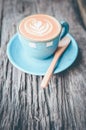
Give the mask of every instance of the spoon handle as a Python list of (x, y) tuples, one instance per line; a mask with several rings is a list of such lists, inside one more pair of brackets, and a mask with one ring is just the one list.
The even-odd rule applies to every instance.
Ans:
[[(62, 39), (59, 43), (59, 46), (56, 51), (53, 59), (44, 77), (41, 83), (41, 87), (44, 88), (48, 86), (49, 81), (51, 77), (56, 64), (60, 57), (66, 49), (68, 46), (70, 42), (70, 39), (67, 35), (66, 37)], [(63, 44), (66, 40), (66, 42), (63, 46)], [(64, 42), (64, 40), (65, 40), (65, 41)]]

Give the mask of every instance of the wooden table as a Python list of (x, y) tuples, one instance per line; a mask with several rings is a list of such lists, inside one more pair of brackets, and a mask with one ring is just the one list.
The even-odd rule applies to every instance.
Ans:
[[(72, 0), (0, 0), (0, 130), (86, 130), (86, 32), (83, 26), (81, 17), (78, 8), (76, 1)], [(73, 65), (65, 71), (61, 73), (53, 75), (49, 83), (49, 87), (43, 90), (40, 86), (43, 76), (37, 76), (29, 74), (26, 74), (15, 68), (10, 62), (6, 54), (6, 50), (9, 39), (16, 33), (17, 29), (18, 22), (23, 18), (28, 15), (34, 14), (36, 13), (45, 13), (53, 16), (60, 20), (65, 20), (69, 23), (70, 27), (70, 32), (75, 38), (79, 46), (79, 53), (77, 58)]]

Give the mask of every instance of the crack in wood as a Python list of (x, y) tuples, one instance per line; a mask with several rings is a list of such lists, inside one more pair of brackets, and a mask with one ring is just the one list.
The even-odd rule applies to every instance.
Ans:
[(86, 1), (84, 0), (77, 0), (77, 2), (80, 12), (83, 24), (85, 29), (86, 29)]
[(3, 16), (4, 6), (4, 0), (1, 1), (1, 4), (0, 8), (1, 6), (0, 10), (1, 8), (0, 20), (0, 48), (1, 46), (1, 42), (2, 30), (3, 21), (4, 15)]

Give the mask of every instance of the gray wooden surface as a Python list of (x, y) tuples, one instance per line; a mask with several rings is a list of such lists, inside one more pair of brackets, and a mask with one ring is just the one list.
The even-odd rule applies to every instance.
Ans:
[[(76, 0), (0, 0), (0, 130), (86, 130), (86, 32), (83, 26), (82, 21), (77, 4)], [(19, 21), (23, 18), (28, 15), (34, 14), (36, 13), (44, 13), (49, 14), (55, 17), (59, 20), (65, 20), (69, 23), (70, 27), (70, 32), (75, 38), (78, 43), (79, 47), (79, 54), (77, 59), (71, 67), (62, 73), (53, 75), (50, 81), (48, 88), (44, 89), (40, 88), (40, 84), (42, 80), (43, 76), (37, 76), (24, 73), (17, 69), (10, 63), (6, 54), (7, 43), (11, 37), (15, 34), (17, 30), (16, 28)]]

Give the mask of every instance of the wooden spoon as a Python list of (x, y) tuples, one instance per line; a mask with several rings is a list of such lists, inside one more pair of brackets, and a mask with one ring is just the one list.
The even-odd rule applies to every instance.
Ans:
[(66, 37), (65, 37), (60, 41), (56, 51), (53, 59), (44, 77), (41, 83), (41, 87), (43, 88), (47, 87), (50, 79), (54, 70), (56, 64), (60, 57), (66, 49), (70, 43), (71, 40), (70, 39), (67, 35)]

